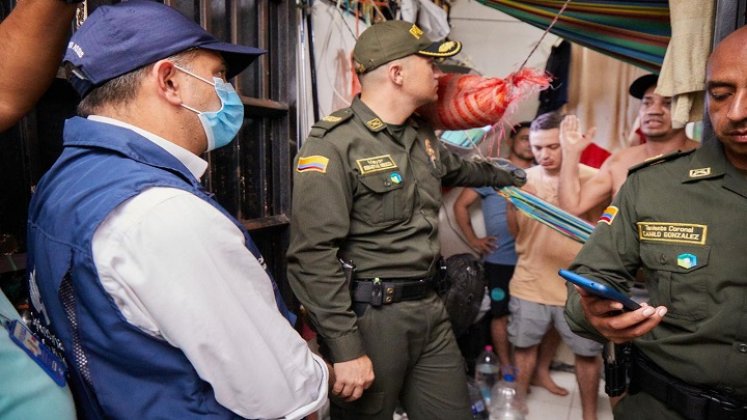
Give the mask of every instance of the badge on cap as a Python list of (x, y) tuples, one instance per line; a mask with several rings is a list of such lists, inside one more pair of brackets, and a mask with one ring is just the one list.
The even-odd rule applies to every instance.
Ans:
[(453, 41), (449, 41), (442, 43), (438, 48), (439, 53), (442, 53), (447, 52), (451, 50), (456, 47), (456, 43)]
[(687, 269), (693, 268), (698, 264), (697, 260), (697, 256), (689, 253), (684, 253), (677, 256), (677, 265), (682, 268)]
[(413, 24), (411, 28), (409, 29), (409, 33), (413, 35), (416, 39), (420, 39), (423, 34), (424, 34), (423, 30), (414, 24)]

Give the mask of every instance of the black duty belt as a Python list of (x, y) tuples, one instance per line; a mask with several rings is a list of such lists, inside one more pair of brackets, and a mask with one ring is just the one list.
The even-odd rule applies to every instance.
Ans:
[(361, 303), (367, 303), (373, 306), (380, 306), (383, 304), (390, 304), (408, 300), (418, 300), (424, 298), (431, 289), (431, 283), (430, 279), (372, 279), (370, 280), (355, 280), (352, 284), (352, 298), (354, 302)]
[(717, 392), (689, 385), (670, 375), (634, 348), (631, 377), (630, 392), (632, 394), (643, 391), (659, 400), (686, 418), (692, 420), (747, 420), (747, 406), (744, 402), (722, 395)]

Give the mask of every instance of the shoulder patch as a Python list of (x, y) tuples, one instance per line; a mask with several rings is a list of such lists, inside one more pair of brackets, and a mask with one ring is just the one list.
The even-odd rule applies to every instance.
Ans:
[(353, 111), (349, 108), (344, 108), (324, 117), (313, 125), (310, 134), (311, 137), (323, 137), (328, 132), (349, 119), (353, 116)]
[(326, 173), (326, 171), (329, 161), (327, 157), (319, 155), (313, 155), (309, 156), (299, 156), (297, 163), (296, 171), (300, 173), (305, 172), (315, 172)]
[(690, 149), (692, 150), (680, 151), (676, 151), (671, 153), (658, 155), (650, 158), (639, 164), (630, 167), (628, 171), (628, 175), (629, 175), (641, 169), (677, 159), (681, 157), (686, 156), (694, 152), (697, 149)]

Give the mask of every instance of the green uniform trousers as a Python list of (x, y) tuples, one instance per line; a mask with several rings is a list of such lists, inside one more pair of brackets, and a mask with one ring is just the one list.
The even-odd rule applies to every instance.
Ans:
[(374, 382), (358, 401), (348, 403), (332, 397), (331, 416), (333, 420), (391, 420), (398, 401), (405, 409), (410, 420), (468, 420), (472, 418), (466, 382), (465, 366), (441, 299), (431, 291), (424, 299), (412, 301), (405, 301), (378, 307), (367, 306), (357, 322), (368, 355), (372, 360), (375, 376)]
[(640, 392), (634, 395), (627, 395), (614, 407), (613, 414), (615, 420), (644, 420), (648, 419), (663, 420), (685, 420), (679, 413), (668, 407), (662, 402), (650, 395), (644, 392)]

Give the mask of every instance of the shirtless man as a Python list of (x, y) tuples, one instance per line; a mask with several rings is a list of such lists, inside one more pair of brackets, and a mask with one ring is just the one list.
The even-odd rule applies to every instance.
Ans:
[(630, 95), (641, 100), (639, 115), (641, 130), (646, 137), (646, 143), (623, 149), (612, 154), (605, 162), (596, 175), (581, 187), (578, 172), (578, 165), (581, 153), (592, 140), (593, 129), (584, 134), (579, 131), (578, 119), (574, 116), (567, 116), (562, 123), (560, 129), (560, 139), (564, 157), (560, 172), (559, 195), (559, 204), (561, 208), (575, 215), (579, 215), (600, 204), (607, 205), (625, 181), (629, 168), (653, 157), (679, 150), (686, 150), (698, 147), (699, 143), (687, 138), (683, 129), (676, 129), (672, 127), (670, 110), (671, 98), (659, 95), (654, 92), (658, 79), (658, 75), (650, 74), (639, 77), (631, 84), (629, 90)]

